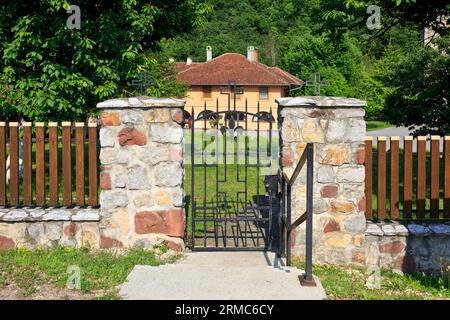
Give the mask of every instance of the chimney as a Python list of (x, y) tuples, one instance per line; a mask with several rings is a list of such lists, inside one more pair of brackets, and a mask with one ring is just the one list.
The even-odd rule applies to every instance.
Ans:
[(211, 46), (207, 46), (206, 49), (206, 61), (210, 61), (212, 58), (212, 50)]
[(187, 57), (186, 65), (189, 66), (192, 64), (192, 60), (191, 57)]
[(248, 46), (247, 49), (247, 59), (251, 62), (255, 61), (254, 60), (254, 47), (252, 46)]
[(257, 47), (254, 48), (253, 57), (253, 61), (257, 63), (259, 62), (258, 49)]

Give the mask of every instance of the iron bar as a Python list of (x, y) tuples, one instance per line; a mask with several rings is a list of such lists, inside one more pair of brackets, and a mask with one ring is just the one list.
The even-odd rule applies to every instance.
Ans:
[(302, 277), (300, 279), (301, 284), (305, 286), (316, 286), (312, 273), (312, 253), (313, 239), (312, 235), (313, 229), (313, 154), (314, 150), (313, 148), (313, 144), (308, 144), (306, 148), (307, 160), (307, 178), (306, 199), (307, 214), (306, 225), (306, 258), (305, 275)]
[[(195, 164), (194, 157), (194, 121), (191, 126), (191, 244), (193, 249), (195, 246), (195, 200), (194, 179)], [(192, 117), (194, 117), (194, 109), (192, 106)]]

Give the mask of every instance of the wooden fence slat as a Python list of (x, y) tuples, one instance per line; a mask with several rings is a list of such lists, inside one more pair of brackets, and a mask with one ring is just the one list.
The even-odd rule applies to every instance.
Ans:
[(50, 198), (50, 205), (55, 206), (59, 205), (58, 182), (58, 127), (56, 122), (52, 122), (48, 124), (49, 128), (49, 178), (50, 184), (49, 188)]
[(403, 158), (404, 164), (404, 179), (403, 183), (404, 187), (403, 191), (403, 217), (406, 219), (412, 219), (412, 212), (413, 190), (413, 178), (412, 174), (413, 170), (413, 155), (412, 151), (413, 141), (413, 136), (404, 136), (404, 154)]
[(84, 190), (85, 186), (84, 181), (84, 135), (84, 123), (76, 123), (75, 126), (76, 151), (76, 167), (75, 165), (76, 173), (76, 204), (79, 206), (85, 206), (85, 195)]
[(386, 217), (386, 137), (380, 135), (378, 138), (377, 150), (378, 156), (378, 182), (377, 197), (378, 195), (377, 202), (377, 216), (378, 220), (384, 220)]
[(390, 219), (399, 219), (399, 136), (392, 136), (390, 140), (390, 169), (391, 167), (390, 174)]
[(72, 174), (71, 151), (71, 122), (62, 122), (62, 176), (63, 198), (63, 206), (72, 206)]
[(417, 138), (417, 197), (416, 203), (417, 219), (421, 220), (425, 219), (426, 199), (426, 136), (421, 136)]
[(19, 147), (18, 126), (18, 122), (12, 122), (9, 124), (10, 134), (10, 194), (10, 206), (19, 206)]
[(31, 156), (32, 148), (32, 143), (31, 122), (24, 122), (22, 129), (22, 142), (23, 178), (23, 205), (32, 205), (32, 154)]
[(365, 214), (367, 219), (372, 219), (372, 206), (373, 172), (373, 162), (372, 137), (365, 137), (365, 159), (364, 161), (365, 169)]
[(435, 219), (439, 219), (439, 177), (440, 147), (440, 136), (431, 136), (431, 147), (430, 152), (431, 156), (430, 175), (430, 218)]
[(444, 218), (446, 219), (450, 219), (450, 136), (445, 136), (444, 141), (444, 168), (445, 166), (444, 173)]
[(98, 206), (98, 157), (97, 150), (98, 136), (97, 123), (89, 123), (88, 127), (89, 133), (89, 206)]
[(36, 204), (39, 206), (45, 206), (45, 130), (43, 122), (39, 122), (35, 124), (35, 133), (36, 141), (35, 146), (36, 152), (35, 150), (36, 166), (35, 172), (36, 186), (35, 184)]
[(4, 122), (0, 122), (0, 206), (6, 206), (7, 204), (6, 181), (6, 123)]

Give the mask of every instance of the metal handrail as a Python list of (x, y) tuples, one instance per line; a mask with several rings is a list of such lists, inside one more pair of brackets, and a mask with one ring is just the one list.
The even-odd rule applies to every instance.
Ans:
[[(313, 216), (313, 160), (314, 146), (312, 143), (308, 143), (290, 179), (283, 171), (282, 176), (282, 190), (285, 196), (283, 203), (283, 211), (287, 214), (284, 222), (286, 226), (286, 263), (289, 267), (291, 264), (291, 234), (293, 230), (304, 222), (306, 222), (306, 259), (305, 274), (299, 278), (302, 285), (311, 286), (316, 286), (312, 273), (312, 250)], [(306, 197), (306, 212), (304, 213), (291, 224), (291, 190), (297, 178), (305, 163), (307, 164)]]

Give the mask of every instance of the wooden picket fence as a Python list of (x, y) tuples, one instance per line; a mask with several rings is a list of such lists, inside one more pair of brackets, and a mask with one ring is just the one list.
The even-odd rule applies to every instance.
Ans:
[[(36, 123), (24, 122), (20, 131), (18, 122), (0, 122), (0, 206), (74, 206), (98, 206), (98, 131), (96, 123), (78, 123), (64, 122), (59, 127), (57, 122), (50, 122), (47, 126), (43, 123)], [(22, 176), (19, 172), (19, 164), (20, 142), (22, 150)], [(7, 178), (7, 160), (9, 154), (9, 180)], [(76, 178), (73, 186), (73, 174)], [(75, 201), (72, 197), (75, 189)], [(87, 179), (88, 190), (86, 190), (86, 177)], [(86, 132), (88, 136), (86, 146)]]
[[(375, 138), (376, 148), (373, 144), (373, 137), (365, 137), (365, 197), (366, 201), (365, 208), (366, 218), (373, 220), (397, 219), (414, 220), (427, 220), (450, 219), (450, 136), (433, 136), (427, 141), (427, 137), (421, 136), (414, 138), (410, 136), (399, 137), (393, 136), (389, 138), (380, 136)], [(387, 142), (390, 146), (387, 151)]]

